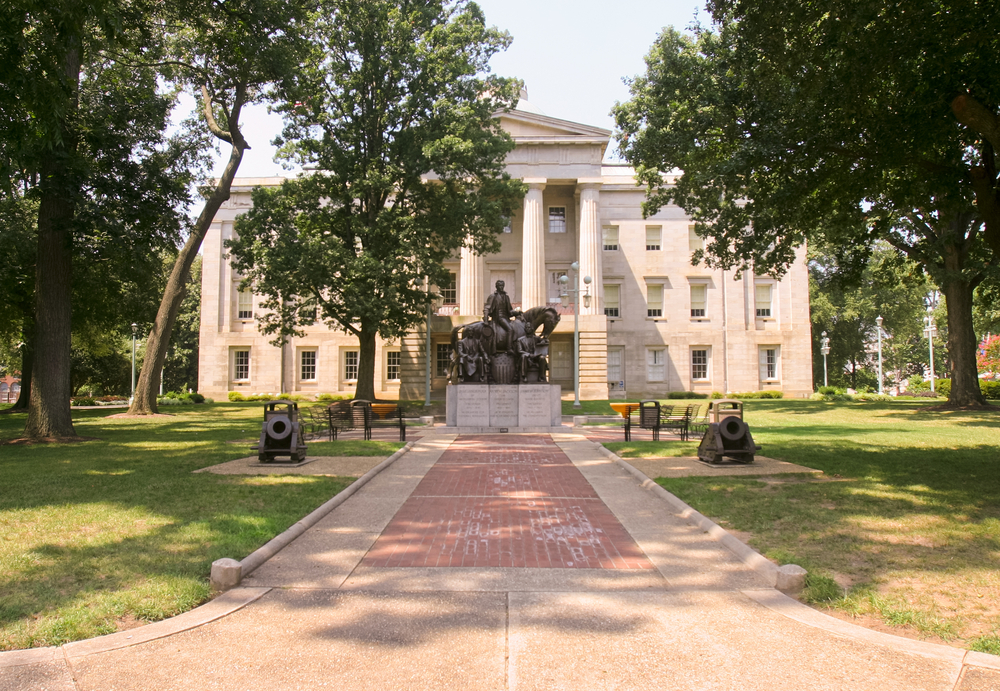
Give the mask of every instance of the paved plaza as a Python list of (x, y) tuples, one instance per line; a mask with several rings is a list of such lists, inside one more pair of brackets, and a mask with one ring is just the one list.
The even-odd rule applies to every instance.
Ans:
[(458, 436), (427, 431), (412, 447), (306, 532), (229, 591), (196, 610), (167, 621), (57, 648), (0, 653), (0, 690), (281, 689), (621, 689), (933, 689), (967, 691), (1000, 690), (1000, 658), (869, 631), (822, 614), (775, 590), (764, 573), (747, 565), (714, 536), (693, 525), (593, 441), (568, 430), (554, 434)]

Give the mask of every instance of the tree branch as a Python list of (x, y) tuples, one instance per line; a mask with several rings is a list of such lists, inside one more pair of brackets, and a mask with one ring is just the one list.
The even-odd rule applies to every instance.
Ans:
[(960, 123), (979, 133), (989, 141), (995, 149), (1000, 149), (1000, 120), (997, 116), (968, 94), (961, 94), (952, 101), (951, 106), (953, 112)]
[(233, 145), (233, 138), (231, 134), (220, 127), (215, 118), (213, 111), (213, 102), (209, 92), (207, 86), (203, 85), (201, 86), (204, 104), (204, 113), (208, 127), (211, 133), (218, 138)]

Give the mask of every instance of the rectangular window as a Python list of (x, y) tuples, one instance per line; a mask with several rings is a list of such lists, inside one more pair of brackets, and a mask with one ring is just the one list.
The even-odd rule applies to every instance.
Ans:
[[(558, 281), (561, 276), (567, 275), (567, 271), (563, 270), (549, 271), (548, 298), (549, 303), (561, 301), (560, 297), (564, 289), (569, 289), (570, 287), (568, 282), (564, 285)], [(571, 302), (574, 297), (573, 293), (569, 293)]]
[(440, 292), (443, 300), (443, 304), (448, 305), (452, 305), (457, 304), (457, 278), (455, 273), (451, 272), (449, 275), (449, 279), (448, 283), (440, 288)]
[(659, 284), (647, 285), (647, 317), (662, 317), (663, 309), (663, 286)]
[(620, 317), (620, 286), (616, 285), (604, 285), (604, 314), (609, 317)]
[(447, 377), (451, 362), (452, 354), (452, 346), (448, 343), (438, 343), (436, 346), (435, 372), (437, 377)]
[(237, 315), (238, 319), (253, 319), (253, 294), (251, 290), (241, 290), (238, 294), (238, 306)]
[(778, 380), (778, 355), (779, 351), (777, 346), (765, 346), (759, 349), (759, 355), (760, 377), (762, 381), (774, 380)]
[(344, 381), (355, 381), (358, 379), (359, 365), (359, 351), (355, 350), (343, 350), (344, 373)]
[(689, 250), (692, 252), (704, 249), (704, 239), (697, 234), (695, 228), (697, 227), (693, 224), (689, 224), (688, 228)]
[(693, 381), (703, 381), (708, 379), (708, 349), (691, 349), (691, 375)]
[(772, 284), (756, 284), (755, 289), (755, 303), (756, 317), (772, 317)]
[(608, 381), (616, 385), (623, 380), (622, 363), (622, 350), (617, 348), (607, 350), (607, 363)]
[(386, 366), (385, 375), (387, 381), (400, 381), (400, 371), (401, 353), (398, 351), (386, 351)]
[(566, 233), (566, 207), (549, 207), (549, 233)]
[(665, 356), (666, 350), (661, 348), (647, 349), (647, 381), (652, 382), (660, 382), (664, 381), (665, 375)]
[(312, 381), (316, 380), (317, 365), (317, 352), (314, 350), (303, 350), (300, 354), (300, 379), (303, 381)]
[(703, 318), (706, 314), (707, 286), (703, 284), (695, 284), (690, 286), (690, 300), (691, 304), (690, 313), (692, 318)]
[(235, 350), (233, 364), (233, 377), (234, 381), (246, 381), (250, 379), (250, 349), (245, 350)]
[(619, 228), (616, 226), (605, 226), (602, 231), (603, 235), (603, 249), (606, 251), (617, 251), (619, 248)]
[(662, 226), (647, 226), (645, 230), (646, 232), (646, 251), (658, 251), (661, 249), (662, 231)]

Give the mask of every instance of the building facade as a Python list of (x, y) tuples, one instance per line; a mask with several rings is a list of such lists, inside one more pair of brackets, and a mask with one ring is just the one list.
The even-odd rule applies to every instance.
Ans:
[[(561, 307), (562, 275), (591, 299), (579, 301), (581, 399), (664, 397), (668, 391), (723, 392), (778, 390), (789, 396), (805, 396), (813, 391), (808, 280), (804, 247), (782, 279), (745, 272), (738, 280), (732, 272), (691, 265), (692, 252), (702, 246), (690, 220), (677, 206), (667, 206), (653, 217), (642, 219), (643, 188), (637, 186), (631, 168), (603, 163), (610, 131), (548, 117), (522, 101), (514, 112), (500, 115), (501, 123), (517, 143), (507, 160), (508, 171), (528, 186), (522, 207), (502, 233), (500, 253), (483, 257), (465, 250), (447, 264), (453, 281), (436, 289), (442, 297), (427, 325), (420, 326), (396, 342), (378, 342), (375, 388), (380, 398), (422, 400), (427, 394), (427, 365), (430, 358), (430, 396), (443, 397), (450, 354), (450, 331), (456, 325), (477, 321), (497, 280), (503, 280), (516, 308), (552, 305), (564, 315), (550, 341), (550, 379), (572, 392), (574, 384), (574, 305)], [(230, 199), (219, 212), (204, 242), (199, 392), (221, 398), (231, 391), (251, 393), (353, 394), (357, 378), (359, 350), (356, 338), (319, 324), (306, 328), (305, 335), (277, 347), (256, 330), (257, 301), (253, 293), (239, 291), (239, 280), (226, 259), (223, 241), (232, 237), (234, 219), (250, 207), (250, 190), (257, 185), (280, 185), (281, 178), (237, 179)], [(570, 270), (573, 261), (580, 262), (577, 276)]]

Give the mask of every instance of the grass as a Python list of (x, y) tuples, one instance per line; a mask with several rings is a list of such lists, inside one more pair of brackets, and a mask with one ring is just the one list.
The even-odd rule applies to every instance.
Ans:
[[(751, 545), (779, 563), (798, 563), (810, 572), (804, 599), (849, 617), (862, 617), (908, 634), (939, 639), (983, 651), (1000, 653), (1000, 408), (989, 411), (934, 411), (924, 402), (842, 403), (779, 400), (746, 402), (746, 419), (765, 455), (825, 471), (819, 479), (790, 475), (767, 477), (694, 477), (656, 480), (661, 485), (725, 527), (749, 533)], [(637, 455), (650, 452), (633, 443)]]
[[(208, 578), (211, 562), (224, 556), (241, 559), (347, 486), (354, 479), (293, 475), (232, 476), (191, 471), (248, 455), (247, 445), (225, 442), (256, 437), (261, 419), (260, 404), (221, 404), (171, 408), (172, 417), (144, 419), (108, 419), (121, 410), (72, 411), (77, 434), (99, 440), (70, 444), (2, 445), (0, 454), (0, 650), (53, 645), (117, 631), (188, 610), (210, 597)], [(401, 443), (341, 441), (309, 444), (310, 453), (328, 455), (390, 455)], [(0, 415), (0, 441), (20, 437), (26, 420), (24, 414)]]

